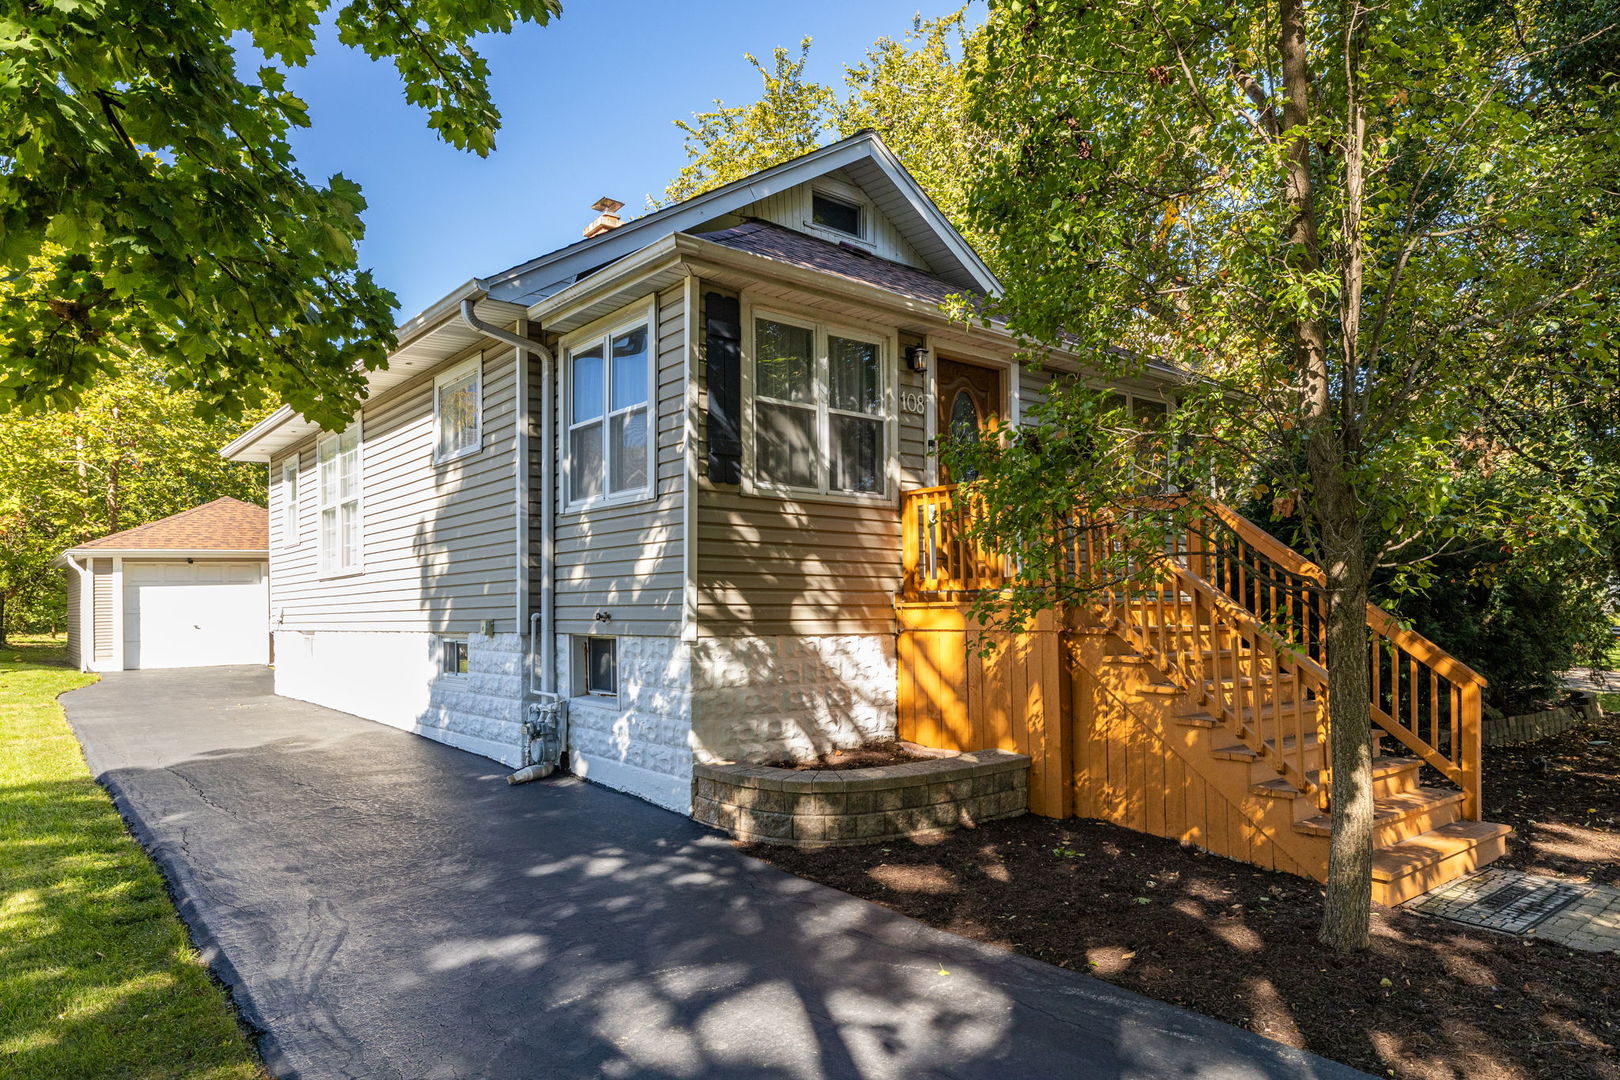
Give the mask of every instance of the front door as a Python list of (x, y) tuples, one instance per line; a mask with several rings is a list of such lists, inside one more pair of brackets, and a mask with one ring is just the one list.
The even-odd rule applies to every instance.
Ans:
[[(949, 441), (977, 440), (999, 423), (1002, 410), (1002, 372), (997, 369), (941, 358), (937, 365), (936, 388), (938, 445), (943, 446)], [(952, 482), (945, 465), (941, 461), (940, 476), (942, 484)]]

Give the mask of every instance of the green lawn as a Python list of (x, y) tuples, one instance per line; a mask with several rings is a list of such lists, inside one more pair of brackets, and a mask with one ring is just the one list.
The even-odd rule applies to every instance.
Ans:
[(97, 1077), (143, 1080), (172, 1077), (251, 1080), (264, 1075), (224, 996), (191, 948), (155, 866), (127, 833), (107, 794), (92, 779), (55, 697), (94, 680), (65, 666), (62, 649), (51, 641), (24, 641), (0, 649), (0, 1075), (9, 1080), (86, 1080)]

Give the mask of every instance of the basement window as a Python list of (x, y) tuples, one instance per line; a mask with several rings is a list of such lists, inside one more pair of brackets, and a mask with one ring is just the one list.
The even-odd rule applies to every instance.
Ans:
[(617, 696), (618, 690), (616, 639), (601, 637), (583, 637), (581, 641), (580, 657), (581, 663), (578, 692), (585, 696)]
[(812, 196), (812, 223), (823, 228), (855, 237), (861, 237), (861, 211), (858, 205), (840, 200), (816, 191)]
[(453, 676), (466, 676), (469, 671), (468, 644), (465, 639), (453, 638), (441, 638), (441, 674)]

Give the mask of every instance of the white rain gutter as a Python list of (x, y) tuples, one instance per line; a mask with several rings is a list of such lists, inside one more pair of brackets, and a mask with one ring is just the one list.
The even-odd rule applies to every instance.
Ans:
[[(475, 308), (477, 297), (464, 297), (460, 304), (460, 320), (483, 336), (518, 349), (516, 458), (517, 478), (516, 508), (518, 547), (517, 625), (520, 633), (525, 621), (529, 622), (529, 655), (524, 678), (525, 697), (535, 694), (533, 679), (537, 650), (541, 677), (538, 703), (528, 705), (530, 719), (525, 725), (522, 767), (507, 778), (510, 784), (545, 778), (557, 769), (565, 742), (564, 715), (557, 689), (555, 633), (555, 534), (552, 450), (554, 444), (552, 399), (555, 373), (555, 355), (540, 342), (479, 319)], [(524, 353), (537, 353), (542, 360), (541, 425), (542, 464), (540, 489), (541, 545), (539, 573), (540, 610), (537, 617), (529, 613), (533, 585), (529, 559), (529, 429), (532, 422)], [(534, 741), (542, 742), (540, 761), (531, 760)]]

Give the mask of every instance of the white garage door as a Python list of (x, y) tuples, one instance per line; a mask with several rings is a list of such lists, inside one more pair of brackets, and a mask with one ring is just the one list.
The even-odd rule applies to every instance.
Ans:
[(124, 608), (125, 668), (155, 668), (267, 663), (268, 657), (267, 595), (262, 563), (251, 562), (136, 562), (124, 561)]

